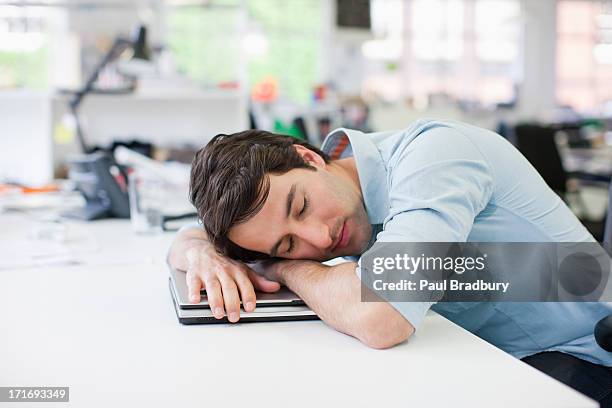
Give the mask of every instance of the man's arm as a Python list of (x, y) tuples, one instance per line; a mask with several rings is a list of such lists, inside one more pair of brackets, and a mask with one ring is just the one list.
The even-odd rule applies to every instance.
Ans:
[(194, 258), (196, 254), (212, 247), (207, 238), (205, 231), (196, 225), (190, 225), (180, 229), (177, 234), (168, 252), (167, 259), (168, 264), (178, 270), (186, 272), (189, 267), (189, 260)]
[(318, 315), (321, 319), (337, 330), (357, 338), (368, 346), (379, 349), (389, 348), (406, 340), (414, 331), (412, 325), (398, 312), (386, 302), (361, 302), (361, 283), (355, 272), (357, 264), (353, 262), (348, 262), (333, 266), (328, 266), (312, 261), (279, 261), (267, 267), (265, 271), (266, 277), (280, 281), (301, 297)]

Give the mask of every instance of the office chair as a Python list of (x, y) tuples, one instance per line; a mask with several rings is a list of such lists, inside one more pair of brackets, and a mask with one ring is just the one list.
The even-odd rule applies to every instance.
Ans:
[(568, 176), (563, 166), (560, 154), (555, 142), (555, 130), (550, 127), (528, 124), (522, 124), (515, 127), (515, 135), (518, 149), (537, 170), (548, 185), (552, 189), (564, 199), (568, 193)]
[(517, 147), (538, 172), (551, 189), (557, 193), (569, 205), (570, 197), (574, 199), (581, 212), (580, 220), (594, 237), (597, 241), (602, 241), (603, 235), (603, 221), (590, 219), (584, 215), (588, 212), (579, 190), (570, 180), (584, 179), (580, 173), (567, 172), (563, 166), (560, 153), (555, 140), (556, 129), (554, 127), (535, 124), (520, 124), (515, 127), (514, 135)]
[[(600, 320), (595, 326), (594, 331), (595, 338), (600, 347), (612, 353), (612, 314)], [(612, 183), (609, 189), (609, 194), (608, 209), (605, 223), (604, 238), (604, 246), (610, 255), (612, 252)]]
[(603, 238), (604, 243), (609, 250), (612, 250), (612, 182), (609, 188), (608, 202), (608, 206), (607, 213), (605, 219), (605, 226)]

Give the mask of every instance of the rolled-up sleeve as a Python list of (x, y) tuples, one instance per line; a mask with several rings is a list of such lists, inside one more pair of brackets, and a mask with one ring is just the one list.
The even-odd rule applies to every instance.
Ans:
[[(475, 218), (487, 205), (492, 195), (494, 187), (494, 175), (485, 158), (469, 138), (456, 129), (445, 127), (436, 127), (425, 132), (404, 145), (399, 143), (388, 164), (389, 212), (383, 223), (383, 230), (376, 235), (376, 242), (465, 242), (472, 228)], [(428, 302), (391, 302), (392, 306), (397, 310), (417, 329), (420, 325), (426, 312), (433, 304)]]

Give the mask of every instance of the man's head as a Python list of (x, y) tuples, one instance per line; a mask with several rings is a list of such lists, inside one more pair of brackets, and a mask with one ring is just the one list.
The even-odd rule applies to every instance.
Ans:
[(370, 239), (371, 230), (364, 207), (356, 171), (352, 159), (331, 161), (327, 155), (309, 144), (294, 138), (257, 130), (252, 130), (229, 135), (218, 135), (197, 153), (192, 165), (190, 198), (196, 209), (210, 240), (220, 252), (233, 258), (248, 261), (273, 257), (323, 260), (345, 255), (356, 255), (362, 253)]

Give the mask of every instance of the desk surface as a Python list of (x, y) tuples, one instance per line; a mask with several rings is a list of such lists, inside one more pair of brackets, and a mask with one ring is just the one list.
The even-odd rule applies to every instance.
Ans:
[[(70, 407), (142, 406), (154, 407), (181, 406), (329, 406), (337, 404), (344, 406), (489, 407), (597, 407), (594, 402), (490, 345), (435, 313), (428, 315), (421, 330), (406, 343), (389, 350), (373, 350), (317, 321), (219, 325), (183, 326), (178, 323), (167, 289), (167, 273), (163, 260), (172, 234), (143, 238), (131, 233), (128, 222), (109, 221), (89, 224), (70, 224), (70, 229), (78, 234), (85, 230), (94, 236), (99, 248), (72, 265), (0, 269), (1, 386), (70, 386)], [(32, 225), (25, 216), (0, 215), (0, 224), (7, 227), (0, 234), (0, 248), (24, 238)]]

